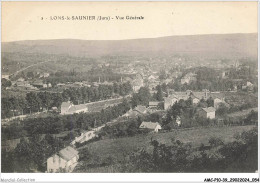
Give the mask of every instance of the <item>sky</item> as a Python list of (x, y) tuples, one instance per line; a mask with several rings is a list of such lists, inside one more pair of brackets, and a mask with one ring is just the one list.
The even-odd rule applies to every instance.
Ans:
[[(66, 39), (105, 40), (120, 40), (127, 39), (150, 38), (177, 35), (219, 34), (236, 33), (257, 33), (257, 2), (2, 2), (2, 42), (7, 42), (23, 40)], [(50, 20), (55, 16), (93, 16), (101, 16), (110, 17), (110, 21), (84, 20)], [(143, 16), (144, 20), (116, 20), (115, 16)]]

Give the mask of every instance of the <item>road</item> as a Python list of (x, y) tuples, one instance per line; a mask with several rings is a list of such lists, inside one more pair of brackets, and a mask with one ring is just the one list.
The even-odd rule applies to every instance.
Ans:
[(19, 73), (29, 68), (40, 64), (50, 62), (54, 62), (52, 61), (46, 61), (42, 62), (34, 64), (31, 65), (21, 69), (10, 75), (11, 76), (15, 76)]

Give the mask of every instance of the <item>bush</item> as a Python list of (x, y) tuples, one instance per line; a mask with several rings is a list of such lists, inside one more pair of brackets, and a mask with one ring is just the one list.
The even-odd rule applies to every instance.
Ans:
[(216, 147), (224, 144), (222, 140), (219, 138), (215, 137), (211, 137), (209, 140), (209, 143), (211, 147)]

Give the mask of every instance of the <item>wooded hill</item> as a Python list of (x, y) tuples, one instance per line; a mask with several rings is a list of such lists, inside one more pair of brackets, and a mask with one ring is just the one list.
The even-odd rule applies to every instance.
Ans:
[(79, 40), (71, 39), (49, 40), (32, 40), (12, 42), (6, 42), (2, 43), (2, 52), (11, 52), (55, 54), (62, 54), (74, 56), (97, 57), (95, 56), (114, 55), (139, 56), (160, 56), (183, 55), (204, 58), (240, 58), (248, 57), (257, 58), (257, 33), (253, 33), (251, 34), (227, 34), (205, 35), (174, 36), (155, 38), (124, 40)]

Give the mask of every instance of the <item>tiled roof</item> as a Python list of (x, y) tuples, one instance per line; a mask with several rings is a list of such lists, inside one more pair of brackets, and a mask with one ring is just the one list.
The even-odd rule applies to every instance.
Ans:
[(212, 92), (208, 95), (214, 99), (219, 98), (219, 99), (223, 99), (224, 97), (224, 93), (214, 93)]
[(140, 112), (140, 113), (144, 113), (146, 111), (146, 107), (145, 106), (137, 105), (134, 110)]
[(146, 128), (151, 129), (155, 129), (157, 125), (161, 125), (157, 122), (153, 123), (155, 122), (142, 122), (139, 128)]
[(73, 158), (78, 155), (78, 151), (73, 148), (69, 146), (59, 151), (59, 153), (58, 153), (60, 157), (61, 157), (67, 161), (71, 160)]
[(192, 92), (191, 96), (193, 96), (197, 98), (201, 99), (205, 97), (205, 92)]
[(68, 112), (75, 112), (79, 110), (85, 109), (88, 107), (84, 104), (79, 104), (81, 105), (75, 105), (69, 108)]
[(149, 107), (151, 105), (157, 105), (161, 102), (155, 101), (150, 101), (149, 103)]
[(213, 107), (210, 107), (206, 108), (202, 108), (205, 112), (209, 113), (210, 112), (215, 112), (217, 110)]
[(68, 107), (72, 105), (70, 102), (62, 102), (61, 107)]

